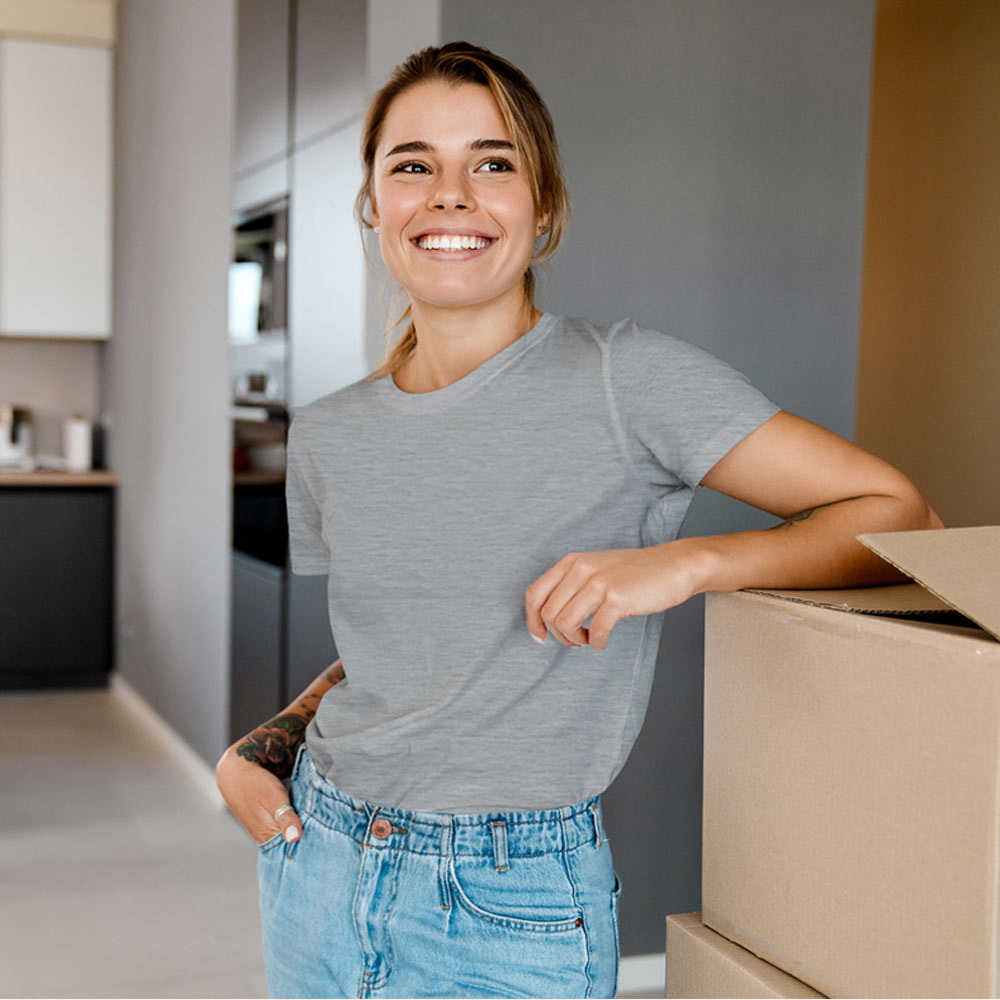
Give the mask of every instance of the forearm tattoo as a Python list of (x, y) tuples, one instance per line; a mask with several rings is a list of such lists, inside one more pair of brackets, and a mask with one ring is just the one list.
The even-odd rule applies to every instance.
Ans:
[(775, 528), (784, 528), (791, 527), (796, 523), (810, 519), (820, 512), (824, 510), (857, 500), (866, 498), (862, 496), (850, 497), (835, 501), (802, 511), (791, 515), (777, 525), (773, 526)]
[[(290, 777), (299, 748), (304, 740), (306, 727), (314, 716), (323, 693), (306, 692), (294, 706), (256, 728), (236, 747), (236, 753), (245, 759), (258, 764), (281, 778)], [(323, 674), (322, 679), (333, 686), (345, 677), (339, 661)]]

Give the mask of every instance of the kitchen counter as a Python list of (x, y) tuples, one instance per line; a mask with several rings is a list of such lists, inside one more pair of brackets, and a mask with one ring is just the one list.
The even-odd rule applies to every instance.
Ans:
[(0, 471), (0, 487), (58, 487), (63, 486), (76, 487), (115, 486), (118, 482), (117, 474), (111, 471), (70, 472), (41, 470), (37, 471)]
[(233, 484), (237, 486), (283, 485), (285, 481), (285, 470), (244, 470), (233, 473)]

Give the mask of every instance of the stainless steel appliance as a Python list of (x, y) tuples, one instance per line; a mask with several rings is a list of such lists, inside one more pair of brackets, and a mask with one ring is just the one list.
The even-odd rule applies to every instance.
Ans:
[(283, 569), (287, 560), (287, 521), (284, 497), (285, 448), (289, 418), (287, 407), (288, 223), (288, 198), (284, 198), (243, 213), (234, 220), (233, 259), (230, 272), (229, 348), (233, 433), (233, 548), (239, 552)]

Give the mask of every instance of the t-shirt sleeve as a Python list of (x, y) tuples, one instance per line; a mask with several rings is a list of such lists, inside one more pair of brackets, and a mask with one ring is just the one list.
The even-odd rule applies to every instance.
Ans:
[(316, 475), (307, 446), (308, 434), (301, 418), (297, 416), (291, 423), (288, 433), (285, 488), (289, 535), (289, 554), (292, 571), (298, 575), (316, 575), (329, 573), (330, 551), (324, 536), (322, 524), (322, 507), (317, 497)]
[(781, 409), (737, 370), (705, 350), (658, 331), (643, 329), (629, 320), (611, 331), (606, 370), (610, 391), (626, 445), (637, 465), (658, 467), (666, 473), (665, 482), (674, 477), (693, 489), (727, 452)]

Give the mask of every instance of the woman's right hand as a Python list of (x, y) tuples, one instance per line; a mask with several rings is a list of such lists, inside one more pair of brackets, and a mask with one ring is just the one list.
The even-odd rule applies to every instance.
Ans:
[(294, 809), (286, 809), (275, 821), (274, 812), (284, 805), (291, 805), (283, 782), (273, 773), (256, 763), (239, 756), (236, 752), (236, 743), (225, 750), (216, 767), (216, 781), (224, 800), (231, 811), (259, 846), (280, 832), (288, 843), (297, 840), (301, 834), (301, 822)]

